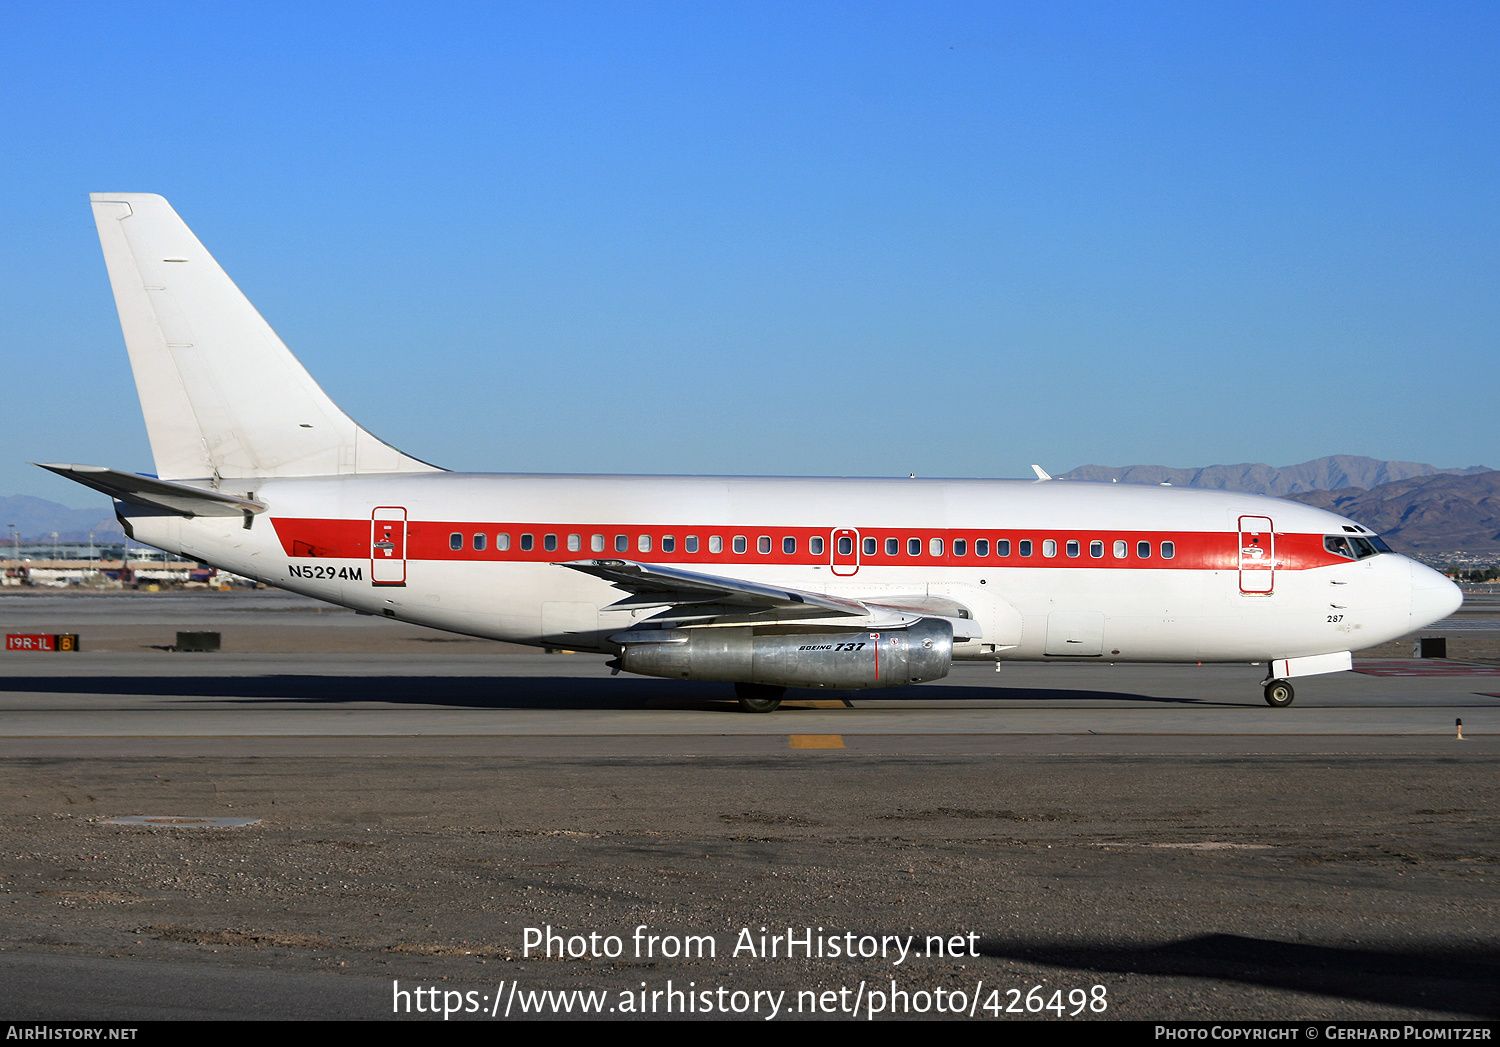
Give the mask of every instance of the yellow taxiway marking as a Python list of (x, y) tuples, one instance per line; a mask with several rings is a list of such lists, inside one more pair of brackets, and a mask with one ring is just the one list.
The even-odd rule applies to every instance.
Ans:
[(844, 749), (845, 746), (841, 735), (790, 735), (790, 747), (794, 749)]

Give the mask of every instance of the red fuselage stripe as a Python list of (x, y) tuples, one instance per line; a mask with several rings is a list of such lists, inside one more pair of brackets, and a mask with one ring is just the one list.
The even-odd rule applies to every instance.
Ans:
[[(613, 558), (662, 563), (731, 568), (739, 565), (814, 566), (856, 562), (855, 554), (837, 555), (835, 541), (851, 529), (654, 526), (603, 527), (574, 524), (442, 522), (411, 520), (406, 525), (404, 560), (542, 563), (572, 560)], [(966, 529), (872, 529), (859, 531), (856, 546), (859, 567), (941, 566), (948, 567), (1239, 570), (1239, 536), (1236, 532)], [(371, 559), (371, 521), (306, 518), (272, 518), (272, 522), (285, 553), (292, 558)], [(1321, 534), (1278, 533), (1275, 537), (1276, 569), (1302, 570), (1350, 562), (1325, 550)], [(875, 553), (865, 553), (861, 543), (868, 538), (876, 539)], [(976, 555), (978, 541), (989, 542), (988, 556)], [(1125, 557), (1113, 555), (1116, 541), (1125, 541)], [(1174, 556), (1162, 557), (1163, 543), (1173, 543)], [(897, 540), (897, 554), (887, 554), (887, 539)], [(942, 540), (942, 554), (932, 554), (932, 539)], [(722, 540), (722, 550), (710, 552), (711, 537)], [(822, 553), (811, 552), (814, 538), (824, 541)], [(697, 552), (687, 552), (688, 537), (697, 538)], [(1141, 542), (1149, 543), (1149, 557), (1137, 555)], [(603, 536), (604, 550), (592, 548), (595, 535)], [(1102, 543), (1102, 556), (1091, 555), (1093, 542)], [(1009, 542), (1009, 556), (996, 555), (1003, 542)], [(795, 539), (794, 551), (785, 553), (783, 541)], [(484, 535), (484, 549), (475, 549), (475, 535)], [(743, 538), (745, 552), (735, 552), (735, 539)], [(1031, 555), (1021, 556), (1022, 543), (1030, 541)], [(762, 538), (769, 538), (770, 552), (760, 552)], [(955, 554), (955, 541), (964, 542), (965, 554)], [(1055, 542), (1055, 554), (1045, 555), (1046, 542)], [(918, 555), (908, 553), (912, 539), (919, 543)], [(523, 550), (523, 536), (530, 535), (532, 548)], [(626, 549), (617, 549), (617, 538), (624, 536)], [(458, 549), (452, 548), (454, 534), (461, 536)], [(673, 549), (663, 549), (663, 539), (671, 540)], [(649, 550), (640, 546), (649, 537)]]

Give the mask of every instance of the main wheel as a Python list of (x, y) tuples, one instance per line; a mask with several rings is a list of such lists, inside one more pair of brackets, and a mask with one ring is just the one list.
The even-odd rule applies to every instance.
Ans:
[(779, 706), (787, 688), (774, 686), (748, 683), (736, 683), (735, 688), (739, 703), (743, 711), (750, 713), (769, 713), (775, 711)]
[(1284, 680), (1272, 680), (1265, 685), (1264, 692), (1265, 701), (1272, 707), (1280, 708), (1290, 706), (1294, 700), (1295, 694), (1293, 689), (1289, 682)]

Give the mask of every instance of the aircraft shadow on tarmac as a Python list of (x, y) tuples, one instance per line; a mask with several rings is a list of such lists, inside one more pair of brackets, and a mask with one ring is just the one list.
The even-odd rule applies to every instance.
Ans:
[[(157, 696), (172, 699), (219, 699), (239, 703), (298, 703), (317, 706), (362, 703), (485, 709), (589, 709), (596, 710), (663, 709), (724, 710), (735, 699), (731, 685), (713, 682), (631, 678), (545, 677), (270, 675), (250, 676), (143, 676), (0, 677), (0, 693)], [(786, 702), (819, 700), (943, 702), (952, 703), (979, 700), (1052, 704), (1061, 702), (1124, 703), (1194, 707), (1234, 707), (1254, 704), (1248, 697), (1242, 702), (1096, 690), (945, 686), (892, 688), (873, 691), (788, 690)]]
[(1215, 979), (1362, 1001), (1491, 1018), (1500, 1017), (1500, 954), (1492, 949), (1364, 949), (1292, 943), (1227, 934), (1215, 934), (1184, 939), (1154, 947), (1043, 944), (982, 939), (979, 952), (987, 956), (1090, 971)]

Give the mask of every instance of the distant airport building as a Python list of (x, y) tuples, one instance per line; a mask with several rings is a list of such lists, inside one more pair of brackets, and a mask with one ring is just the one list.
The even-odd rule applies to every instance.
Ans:
[(252, 580), (189, 561), (171, 561), (161, 558), (150, 560), (96, 559), (92, 560), (14, 559), (0, 560), (0, 586), (10, 587), (33, 586), (61, 587), (72, 586), (120, 587), (129, 585), (159, 584), (211, 587), (254, 584)]

